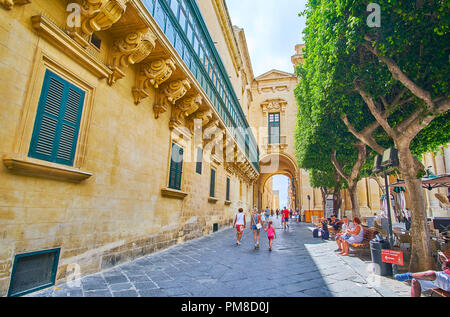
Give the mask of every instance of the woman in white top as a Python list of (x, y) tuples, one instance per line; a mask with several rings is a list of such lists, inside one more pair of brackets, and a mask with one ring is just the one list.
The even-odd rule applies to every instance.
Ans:
[(236, 244), (238, 247), (241, 243), (241, 239), (246, 225), (245, 215), (242, 208), (241, 209), (240, 207), (239, 212), (235, 217), (233, 227), (236, 227), (237, 231), (237, 240)]
[(361, 243), (364, 239), (364, 230), (358, 217), (354, 217), (353, 222), (353, 223), (355, 227), (352, 229), (349, 228), (347, 231), (347, 235), (343, 236), (342, 235), (343, 243), (343, 250), (340, 254), (344, 256), (348, 256), (349, 254), (349, 246), (354, 244)]

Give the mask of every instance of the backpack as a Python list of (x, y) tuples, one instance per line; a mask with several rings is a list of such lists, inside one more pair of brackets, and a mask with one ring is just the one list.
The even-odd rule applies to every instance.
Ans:
[(313, 237), (315, 238), (319, 238), (319, 228), (318, 230), (317, 228), (313, 230)]
[(329, 240), (329, 232), (324, 230), (321, 230), (321, 236), (323, 240)]

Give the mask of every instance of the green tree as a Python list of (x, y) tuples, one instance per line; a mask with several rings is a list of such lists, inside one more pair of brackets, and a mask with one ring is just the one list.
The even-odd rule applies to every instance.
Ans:
[[(343, 179), (350, 196), (353, 216), (360, 217), (360, 212), (357, 194), (357, 184), (360, 179), (369, 175), (367, 168), (363, 169), (369, 155), (373, 156), (370, 149), (362, 142), (353, 136), (348, 130), (340, 118), (340, 102), (331, 98), (324, 98), (322, 91), (326, 88), (321, 86), (324, 81), (317, 77), (314, 67), (314, 63), (307, 58), (305, 65), (299, 65), (296, 72), (299, 77), (299, 83), (295, 91), (299, 110), (296, 134), (296, 150), (299, 167), (312, 170), (316, 176), (321, 175), (317, 188), (322, 188), (323, 195), (326, 187), (320, 184), (327, 184), (329, 189), (334, 187), (335, 172)], [(375, 130), (379, 125), (371, 124), (366, 130)], [(314, 188), (314, 178), (312, 183)]]
[(405, 180), (412, 211), (412, 253), (410, 267), (412, 271), (431, 269), (433, 265), (429, 232), (426, 221), (425, 203), (421, 180), (425, 168), (416, 156), (441, 144), (448, 142), (450, 133), (448, 127), (450, 103), (449, 92), (449, 69), (448, 40), (450, 12), (447, 0), (413, 2), (394, 0), (382, 3), (380, 7), (381, 27), (371, 27), (368, 23), (368, 2), (359, 0), (310, 0), (304, 15), (308, 16), (305, 33), (307, 75), (310, 79), (311, 96), (328, 104), (340, 111), (342, 120), (352, 135), (381, 155), (391, 141), (399, 151), (400, 171)]

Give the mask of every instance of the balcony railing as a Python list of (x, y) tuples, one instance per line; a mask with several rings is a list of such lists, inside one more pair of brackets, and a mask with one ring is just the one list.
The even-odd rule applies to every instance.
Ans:
[(255, 169), (259, 171), (259, 150), (254, 136), (250, 131), (248, 123), (221, 59), (216, 49), (197, 4), (195, 0), (141, 0), (144, 4), (159, 26), (199, 83), (212, 102), (215, 108), (241, 147), (245, 152)]
[(265, 137), (263, 140), (263, 145), (266, 146), (270, 145), (273, 146), (282, 145), (286, 145), (287, 143), (287, 137), (285, 136), (282, 136), (278, 137)]

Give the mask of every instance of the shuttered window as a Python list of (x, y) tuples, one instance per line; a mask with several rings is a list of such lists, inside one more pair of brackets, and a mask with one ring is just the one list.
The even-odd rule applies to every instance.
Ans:
[(269, 144), (280, 144), (280, 113), (272, 113), (270, 114), (269, 115)]
[(213, 169), (211, 169), (211, 173), (210, 186), (210, 197), (215, 198), (215, 181), (216, 171)]
[(48, 70), (47, 69), (45, 76), (38, 107), (36, 117), (29, 153), (30, 157), (70, 166), (73, 166), (85, 96), (85, 92)]
[(177, 190), (181, 190), (182, 169), (183, 163), (183, 157), (184, 151), (181, 147), (174, 143), (172, 144), (171, 165), (170, 163), (169, 181), (169, 188)]
[(227, 178), (226, 183), (226, 200), (229, 201), (230, 201), (230, 178)]
[(198, 149), (197, 147), (197, 152), (196, 169), (196, 173), (201, 175), (202, 173), (202, 166), (203, 152), (201, 147), (199, 147)]

